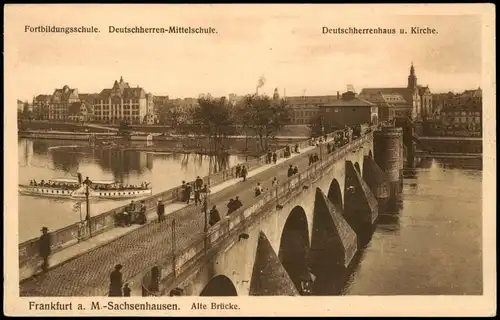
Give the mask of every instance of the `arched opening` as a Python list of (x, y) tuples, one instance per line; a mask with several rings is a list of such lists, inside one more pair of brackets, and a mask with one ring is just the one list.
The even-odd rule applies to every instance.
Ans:
[(371, 150), (370, 149), (368, 156), (373, 159), (373, 155)]
[(357, 172), (361, 175), (361, 170), (360, 166), (358, 162), (355, 162), (354, 166)]
[(201, 292), (200, 296), (237, 296), (237, 291), (232, 281), (227, 277), (223, 275), (218, 275), (210, 280), (210, 281)]
[(342, 212), (343, 208), (343, 203), (341, 189), (339, 184), (337, 180), (333, 179), (330, 185), (327, 196), (330, 201), (335, 205), (339, 212)]
[(306, 214), (303, 208), (297, 205), (290, 213), (287, 219), (281, 236), (278, 256), (283, 266), (292, 280), (296, 288), (300, 290), (301, 286), (301, 280), (305, 280), (308, 275), (307, 259), (309, 251), (309, 234)]

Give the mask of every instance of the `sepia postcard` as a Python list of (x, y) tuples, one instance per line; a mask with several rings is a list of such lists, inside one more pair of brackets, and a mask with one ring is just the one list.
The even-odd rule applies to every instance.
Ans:
[(496, 316), (496, 118), (495, 7), (491, 4), (17, 4), (5, 5), (4, 52), (4, 314), (15, 316)]

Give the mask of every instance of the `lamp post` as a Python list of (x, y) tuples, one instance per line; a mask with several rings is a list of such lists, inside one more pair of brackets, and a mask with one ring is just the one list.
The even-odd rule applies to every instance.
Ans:
[(89, 231), (89, 236), (92, 237), (92, 230), (90, 220), (90, 210), (89, 191), (89, 187), (90, 181), (87, 177), (84, 182), (85, 184), (85, 188), (86, 206), (86, 220), (88, 225)]
[(208, 225), (208, 185), (204, 193), (203, 207), (204, 219), (204, 244), (205, 254), (207, 250), (207, 245), (208, 245), (207, 241)]

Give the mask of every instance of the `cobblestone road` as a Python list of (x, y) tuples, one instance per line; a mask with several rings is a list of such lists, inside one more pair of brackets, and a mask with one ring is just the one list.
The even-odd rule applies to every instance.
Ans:
[[(195, 207), (189, 207), (190, 212), (182, 215), (182, 220), (179, 216), (181, 212), (174, 212), (167, 216), (164, 222), (160, 223), (153, 222), (124, 236), (53, 268), (49, 272), (27, 280), (20, 284), (20, 296), (103, 296), (107, 295), (110, 273), (118, 262), (124, 266), (122, 270), (125, 281), (155, 265), (157, 261), (167, 259), (172, 249), (172, 220), (176, 218), (176, 248), (181, 248), (189, 241), (203, 233), (204, 219), (202, 212), (202, 205)], [(320, 149), (314, 149), (260, 173), (250, 178), (245, 182), (240, 182), (209, 197), (209, 209), (215, 203), (222, 216), (228, 211), (226, 206), (229, 199), (239, 196), (245, 207), (252, 204), (254, 196), (254, 188), (259, 181), (265, 190), (271, 188), (272, 177), (277, 177), (278, 181), (284, 181), (287, 177), (287, 169), (290, 164), (297, 165), (300, 173), (308, 167), (308, 154), (316, 152)]]

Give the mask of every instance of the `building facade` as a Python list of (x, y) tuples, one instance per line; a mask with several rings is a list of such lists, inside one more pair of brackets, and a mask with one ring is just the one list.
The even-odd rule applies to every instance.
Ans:
[(349, 126), (365, 124), (378, 124), (378, 108), (376, 104), (359, 98), (354, 92), (349, 91), (342, 94), (341, 98), (319, 107), (319, 113), (322, 123), (330, 128), (342, 128), (346, 126)]
[(413, 120), (421, 120), (432, 115), (432, 94), (428, 86), (422, 86), (418, 85), (417, 78), (413, 64), (411, 64), (410, 71), (406, 87), (392, 88), (366, 88), (361, 91), (360, 97), (377, 105), (379, 109), (380, 117), (380, 121), (391, 121), (395, 118), (409, 118)]
[(426, 135), (433, 136), (451, 136), (478, 137), (482, 137), (482, 90), (479, 88), (475, 90), (467, 90), (459, 94), (449, 93), (437, 95), (435, 99), (435, 105), (436, 111), (431, 119), (425, 123), (424, 131)]
[(48, 120), (49, 118), (49, 111), (52, 95), (48, 95), (40, 94), (33, 98), (33, 103), (32, 101), (33, 109), (33, 110), (36, 116), (34, 117), (38, 120)]
[(139, 87), (133, 88), (120, 77), (120, 81), (115, 81), (112, 88), (103, 90), (95, 100), (93, 109), (95, 122), (118, 123), (122, 121), (135, 124), (140, 124), (144, 123), (149, 124), (154, 124), (154, 98), (152, 94), (147, 94), (143, 88)]
[[(288, 107), (290, 108), (291, 114), (291, 124), (296, 125), (310, 125), (319, 114), (321, 106), (324, 106), (335, 102), (340, 99), (340, 94), (338, 91), (336, 95), (312, 96), (288, 96), (284, 98)], [(277, 88), (274, 93), (277, 94)]]
[(48, 120), (58, 120), (62, 121), (69, 120), (69, 108), (72, 103), (80, 101), (77, 89), (68, 88), (70, 87), (66, 85), (61, 89), (55, 89), (55, 90), (51, 97), (48, 109)]

